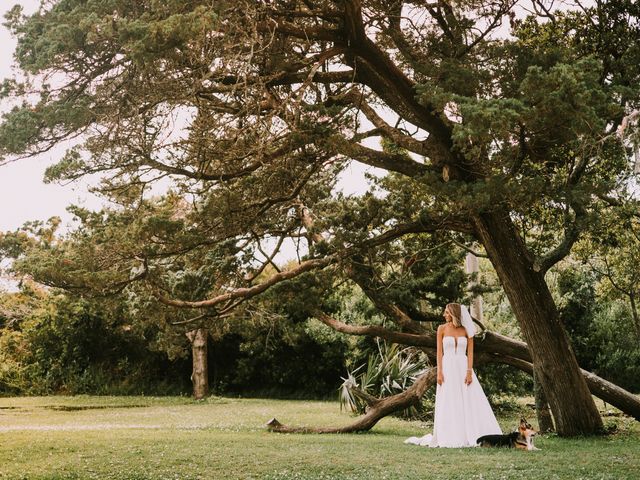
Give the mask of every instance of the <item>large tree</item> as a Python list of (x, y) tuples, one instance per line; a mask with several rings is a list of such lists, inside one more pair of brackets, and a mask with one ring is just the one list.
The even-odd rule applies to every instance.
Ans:
[[(326, 269), (357, 283), (381, 310), (408, 332), (427, 316), (416, 296), (388, 295), (377, 274), (402, 239), (407, 269), (417, 259), (426, 237), (484, 249), (500, 279), (530, 350), (532, 360), (561, 435), (591, 434), (603, 426), (545, 280), (545, 273), (566, 255), (595, 215), (619, 205), (632, 167), (624, 144), (639, 106), (639, 7), (631, 1), (619, 0), (553, 10), (543, 1), (286, 0), (256, 1), (59, 0), (44, 3), (40, 11), (26, 19), (14, 8), (7, 19), (19, 41), (15, 57), (27, 80), (6, 80), (2, 92), (19, 102), (0, 125), (0, 148), (6, 157), (38, 154), (71, 137), (79, 140), (48, 173), (49, 180), (68, 180), (92, 173), (102, 173), (101, 191), (129, 208), (129, 215), (144, 215), (143, 200), (150, 184), (163, 178), (185, 204), (168, 216), (121, 224), (123, 230), (139, 228), (122, 249), (110, 249), (100, 243), (85, 246), (97, 259), (88, 269), (121, 289), (140, 279), (163, 304), (185, 309), (204, 309), (214, 318), (280, 282)], [(169, 288), (186, 257), (214, 257), (224, 250), (236, 263), (209, 286), (207, 299), (195, 299)], [(291, 238), (298, 246), (306, 236), (306, 259), (265, 278), (251, 256), (274, 265), (272, 252), (259, 253), (270, 243), (277, 248)], [(377, 169), (368, 193), (358, 197), (335, 195), (335, 183), (354, 161)]]

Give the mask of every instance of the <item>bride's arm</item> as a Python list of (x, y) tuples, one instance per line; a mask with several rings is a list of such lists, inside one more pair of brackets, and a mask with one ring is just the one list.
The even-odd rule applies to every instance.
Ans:
[(444, 326), (440, 325), (437, 330), (437, 381), (438, 385), (442, 385), (444, 378), (442, 372), (442, 364), (443, 346), (442, 346), (444, 331)]
[(473, 354), (474, 350), (474, 341), (472, 336), (467, 339), (467, 351), (468, 365), (466, 373), (465, 383), (468, 385), (472, 382)]

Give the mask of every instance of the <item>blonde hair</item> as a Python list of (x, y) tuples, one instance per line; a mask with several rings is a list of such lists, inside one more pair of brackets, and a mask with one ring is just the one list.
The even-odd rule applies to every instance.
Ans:
[(452, 317), (452, 324), (456, 327), (462, 327), (462, 316), (461, 305), (458, 303), (450, 303), (446, 305), (445, 310), (448, 310)]

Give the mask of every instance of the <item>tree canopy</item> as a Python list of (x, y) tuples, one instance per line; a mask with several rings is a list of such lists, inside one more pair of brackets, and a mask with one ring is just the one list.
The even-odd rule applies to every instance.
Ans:
[[(25, 78), (5, 80), (1, 93), (15, 103), (0, 125), (0, 151), (6, 159), (34, 155), (72, 137), (77, 143), (46, 173), (49, 181), (65, 181), (96, 173), (103, 177), (98, 190), (122, 207), (98, 213), (75, 210), (82, 223), (67, 242), (36, 247), (41, 255), (30, 267), (36, 279), (52, 285), (106, 292), (141, 290), (164, 304), (189, 311), (197, 321), (223, 316), (247, 300), (293, 278), (308, 315), (330, 310), (325, 293), (340, 281), (354, 282), (405, 332), (421, 332), (421, 321), (432, 319), (444, 302), (465, 297), (457, 281), (443, 281), (439, 291), (421, 280), (438, 269), (438, 258), (467, 249), (482, 249), (495, 267), (529, 347), (561, 434), (593, 433), (602, 426), (543, 275), (568, 254), (582, 233), (598, 226), (605, 211), (623, 208), (637, 216), (637, 199), (630, 194), (640, 98), (640, 7), (630, 0), (597, 1), (590, 7), (568, 3), (561, 10), (544, 1), (282, 0), (246, 1), (60, 0), (45, 3), (37, 13), (26, 18), (16, 6), (6, 18), (19, 43), (14, 57)], [(354, 161), (373, 169), (364, 195), (342, 195), (335, 187)], [(298, 259), (283, 270), (273, 260), (278, 249), (287, 244), (297, 246)], [(153, 184), (169, 192), (160, 199), (150, 199)]]

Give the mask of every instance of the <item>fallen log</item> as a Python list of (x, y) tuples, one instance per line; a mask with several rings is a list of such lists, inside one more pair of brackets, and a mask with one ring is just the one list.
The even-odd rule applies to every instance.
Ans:
[(364, 415), (360, 416), (356, 421), (346, 426), (340, 427), (300, 427), (283, 425), (275, 418), (271, 419), (267, 424), (267, 428), (271, 431), (281, 433), (351, 433), (370, 430), (378, 421), (392, 413), (403, 409), (415, 404), (420, 401), (428, 389), (435, 384), (436, 378), (436, 368), (432, 367), (427, 370), (417, 378), (413, 385), (403, 392), (389, 397), (370, 402), (369, 407)]

